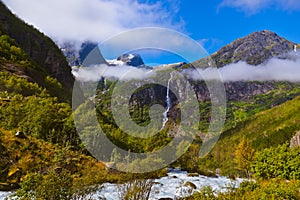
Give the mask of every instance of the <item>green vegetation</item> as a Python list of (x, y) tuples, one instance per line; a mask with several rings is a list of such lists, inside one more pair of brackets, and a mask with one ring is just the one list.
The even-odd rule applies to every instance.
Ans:
[[(67, 185), (60, 184), (67, 188), (61, 191), (57, 188), (53, 188), (49, 195), (59, 194), (71, 199), (70, 194), (86, 193), (78, 189), (85, 185), (89, 185), (106, 181), (123, 181), (129, 179), (121, 174), (114, 175), (107, 172), (100, 162), (94, 171), (84, 167), (80, 156), (85, 156), (86, 151), (77, 136), (73, 120), (71, 109), (69, 104), (59, 102), (56, 97), (51, 97), (48, 91), (35, 83), (29, 82), (25, 79), (6, 72), (0, 72), (1, 80), (0, 118), (0, 125), (3, 129), (16, 131), (21, 130), (26, 133), (27, 139), (14, 138), (12, 132), (4, 132), (1, 142), (3, 160), (14, 160), (14, 165), (8, 162), (3, 162), (0, 170), (3, 178), (0, 182), (19, 184), (23, 188), (18, 192), (21, 196), (32, 195), (42, 198), (43, 193), (38, 192), (44, 187), (50, 187), (62, 181)], [(199, 158), (198, 154), (202, 142), (200, 138), (196, 138), (185, 154), (177, 161), (172, 164), (173, 168), (178, 166), (191, 172), (197, 172), (209, 176), (214, 174), (213, 170), (221, 168), (223, 175), (235, 175), (248, 176), (252, 173), (256, 178), (284, 178), (291, 179), (298, 178), (297, 171), (291, 172), (288, 176), (286, 170), (281, 172), (279, 167), (269, 168), (262, 163), (271, 163), (287, 156), (281, 163), (284, 165), (287, 158), (294, 158), (287, 167), (291, 169), (299, 168), (296, 161), (297, 153), (282, 155), (278, 158), (273, 158), (268, 152), (277, 152), (277, 150), (263, 150), (272, 146), (282, 144), (290, 140), (294, 133), (299, 130), (298, 119), (300, 96), (285, 103), (267, 110), (269, 108), (285, 100), (281, 97), (285, 89), (291, 85), (280, 83), (276, 90), (264, 95), (257, 95), (248, 101), (238, 102), (230, 101), (226, 128), (215, 148), (205, 158)], [(115, 124), (110, 107), (111, 92), (113, 91), (114, 83), (106, 80), (106, 84), (102, 84), (96, 99), (98, 103), (96, 108), (98, 119), (102, 129), (113, 142), (122, 148), (135, 152), (150, 152), (163, 146), (173, 139), (172, 135), (168, 134), (168, 130), (176, 132), (175, 121), (170, 121), (165, 129), (153, 137), (145, 139), (138, 139), (128, 135)], [(131, 114), (134, 121), (142, 125), (149, 123), (149, 106), (138, 104), (133, 107)], [(126, 167), (136, 169), (146, 163), (149, 167), (164, 161), (153, 158), (146, 158), (141, 160), (135, 160), (132, 165)], [(113, 149), (107, 149), (111, 161), (119, 161), (124, 158), (117, 167), (125, 167), (126, 155), (121, 155)], [(205, 122), (205, 118), (209, 116), (209, 102), (199, 103), (203, 117), (201, 123)], [(92, 140), (97, 127), (84, 127), (83, 136)], [(63, 87), (49, 76), (46, 80), (53, 89)], [(291, 98), (299, 92), (297, 87), (293, 87), (284, 98)], [(256, 192), (266, 192), (263, 183), (259, 186)], [(164, 172), (156, 172), (142, 177), (159, 176)], [(81, 119), (86, 121), (91, 113), (84, 113)], [(66, 179), (54, 173), (59, 168)], [(87, 163), (98, 163), (87, 155)], [(90, 104), (87, 102), (79, 107), (79, 111)], [(182, 143), (175, 152), (187, 147)], [(32, 187), (39, 188), (33, 193), (27, 189)], [(257, 156), (253, 157), (253, 150), (257, 151)], [(241, 195), (238, 189), (233, 195)], [(47, 145), (47, 150), (43, 146), (45, 141)], [(264, 168), (276, 170), (269, 172)], [(282, 185), (278, 185), (283, 189), (287, 189)], [(79, 156), (72, 153), (80, 152)]]
[[(33, 91), (28, 93), (27, 89), (31, 89), (35, 90), (39, 87), (42, 88), (46, 88), (49, 94), (54, 97), (58, 97), (60, 101), (69, 101), (65, 90), (62, 85), (57, 79), (50, 77), (47, 73), (44, 68), (34, 62), (16, 43), (16, 42), (7, 35), (0, 35), (0, 71), (2, 71), (0, 75), (4, 80), (1, 80), (1, 91), (8, 91), (13, 89), (17, 91), (11, 91), (17, 93), (27, 96), (34, 95), (40, 91)], [(17, 78), (17, 76), (24, 78)], [(35, 82), (37, 84), (32, 84)]]
[(27, 67), (31, 65), (31, 60), (27, 55), (27, 54), (23, 52), (23, 50), (16, 45), (15, 41), (8, 36), (6, 35), (1, 35), (0, 38), (0, 64), (7, 63), (13, 64), (17, 64)]
[[(239, 189), (229, 185), (228, 192), (216, 194), (211, 187), (205, 187), (200, 190), (189, 197), (183, 199), (188, 200), (199, 199), (208, 200), (229, 199), (227, 200), (244, 199), (254, 200), (259, 199), (299, 199), (300, 197), (300, 185), (299, 176), (300, 174), (299, 147), (295, 148), (289, 148), (287, 144), (280, 145), (277, 147), (268, 148), (256, 153), (254, 157), (252, 157), (252, 153), (249, 149), (249, 143), (243, 138), (236, 151), (238, 152), (243, 151), (250, 152), (251, 158), (246, 160), (244, 164), (240, 163), (244, 169), (249, 169), (257, 180), (245, 181), (241, 183)], [(237, 154), (235, 158), (244, 157), (241, 155)], [(244, 150), (240, 149), (244, 145)], [(248, 160), (252, 160), (249, 163)]]
[[(0, 183), (6, 183), (15, 187), (21, 182), (22, 192), (28, 193), (28, 180), (32, 184), (42, 184), (39, 181), (31, 182), (33, 177), (38, 178), (43, 182), (43, 180), (38, 176), (45, 175), (45, 179), (50, 178), (54, 172), (58, 174), (63, 173), (70, 174), (70, 175), (74, 181), (73, 187), (75, 183), (85, 185), (91, 183), (89, 182), (99, 183), (103, 182), (108, 174), (103, 164), (97, 162), (92, 158), (77, 151), (72, 151), (70, 146), (63, 147), (49, 143), (44, 141), (27, 135), (24, 139), (16, 137), (13, 132), (1, 131), (0, 136), (1, 162), (0, 167)], [(88, 179), (91, 177), (95, 177), (92, 179)], [(56, 187), (60, 187), (58, 184)]]
[[(40, 32), (32, 26), (27, 24), (9, 11), (10, 10), (0, 1), (0, 71), (4, 71), (9, 72), (15, 75), (23, 77), (32, 82), (38, 83), (40, 87), (47, 88), (51, 96), (58, 98), (60, 102), (71, 102), (72, 89), (74, 81), (74, 79), (71, 73), (71, 69), (68, 65), (64, 55), (51, 39)], [(64, 87), (58, 88), (54, 94), (48, 85), (46, 79), (47, 76), (52, 77)]]
[(254, 177), (264, 179), (270, 179), (277, 178), (289, 180), (300, 180), (300, 162), (299, 158), (300, 148), (289, 148), (289, 144), (284, 144), (277, 147), (273, 147), (263, 150), (256, 155), (256, 159), (252, 164), (252, 170)]
[(183, 199), (186, 200), (238, 200), (242, 199), (249, 200), (288, 200), (286, 199), (292, 200), (296, 200), (300, 198), (300, 194), (299, 190), (300, 186), (300, 181), (298, 180), (289, 181), (277, 179), (271, 179), (267, 181), (258, 182), (254, 182), (246, 181), (241, 183), (240, 188), (236, 189), (229, 187), (229, 192), (223, 193), (215, 194), (211, 187), (205, 187), (199, 192), (197, 192), (191, 196)]
[[(153, 137), (144, 139), (142, 138), (137, 138), (127, 134), (121, 128), (117, 126), (113, 118), (111, 108), (111, 97), (113, 89), (114, 89), (115, 83), (108, 82), (110, 86), (107, 92), (99, 92), (96, 98), (99, 103), (97, 106), (97, 110), (98, 118), (100, 124), (103, 131), (109, 138), (112, 142), (123, 149), (130, 150), (133, 152), (150, 152), (154, 150), (162, 147), (169, 143), (173, 139), (167, 135), (168, 129), (162, 130), (159, 134), (155, 134)], [(133, 121), (137, 123), (142, 126), (142, 125), (146, 125), (150, 122), (149, 111), (149, 105), (142, 106), (138, 104), (133, 107), (131, 115)], [(156, 133), (156, 131), (154, 128), (153, 132)]]
[[(46, 141), (50, 141), (54, 143), (65, 144), (68, 142), (72, 144), (76, 144), (75, 129), (71, 117), (72, 114), (70, 105), (65, 103), (59, 103), (56, 97), (50, 97), (48, 91), (39, 87), (36, 83), (31, 83), (22, 78), (17, 77), (8, 73), (0, 72), (1, 81), (0, 104), (0, 127), (7, 130), (21, 130), (32, 136)], [(48, 79), (56, 83), (52, 78)]]
[(252, 163), (254, 156), (254, 151), (252, 148), (250, 143), (244, 138), (243, 138), (236, 148), (235, 155), (237, 166), (238, 169), (246, 172), (244, 173), (249, 177), (251, 161)]
[(238, 170), (233, 159), (237, 147), (243, 138), (245, 138), (251, 143), (251, 147), (256, 151), (260, 151), (266, 148), (283, 144), (290, 141), (294, 134), (300, 129), (299, 124), (300, 97), (295, 97), (297, 98), (280, 105), (259, 113), (251, 117), (247, 118), (247, 120), (237, 123), (235, 127), (224, 132), (219, 140), (213, 149), (206, 158), (200, 159), (202, 168), (204, 168), (212, 170), (217, 168), (221, 168), (224, 174), (228, 175), (233, 174), (239, 174)]

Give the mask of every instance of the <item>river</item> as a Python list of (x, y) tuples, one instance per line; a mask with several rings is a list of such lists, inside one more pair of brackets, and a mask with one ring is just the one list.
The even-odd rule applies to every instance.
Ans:
[[(216, 178), (199, 175), (195, 176), (188, 176), (188, 172), (177, 170), (173, 170), (168, 173), (168, 176), (159, 178), (154, 181), (156, 184), (152, 188), (150, 196), (150, 200), (156, 200), (162, 198), (170, 198), (175, 199), (178, 197), (187, 195), (191, 192), (198, 191), (202, 188), (206, 186), (210, 186), (216, 193), (221, 192), (226, 192), (228, 187), (233, 187), (237, 188), (244, 179), (237, 178), (235, 181), (223, 176), (220, 176)], [(93, 195), (94, 199), (99, 199), (99, 195), (100, 196), (105, 199), (110, 200), (119, 200), (118, 193), (118, 188), (116, 184), (105, 183), (102, 188), (102, 189), (97, 192)], [(0, 192), (0, 200), (4, 200), (6, 196), (7, 196), (13, 193), (9, 192)], [(184, 185), (188, 182), (193, 183), (196, 188), (195, 190), (190, 187)]]

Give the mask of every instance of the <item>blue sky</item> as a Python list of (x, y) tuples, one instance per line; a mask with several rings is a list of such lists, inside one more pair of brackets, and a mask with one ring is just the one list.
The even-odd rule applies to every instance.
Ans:
[[(243, 6), (234, 6), (230, 4), (228, 6), (222, 5), (222, 1), (213, 0), (209, 1), (194, 1), (192, 5), (186, 1), (181, 1), (180, 8), (178, 15), (184, 19), (186, 23), (185, 26), (186, 31), (189, 32), (191, 37), (197, 40), (208, 40), (203, 44), (210, 53), (214, 52), (222, 46), (238, 38), (249, 34), (255, 31), (263, 30), (267, 29), (273, 31), (286, 38), (295, 42), (300, 43), (300, 1), (297, 2), (299, 10), (294, 7), (282, 9), (279, 8), (280, 3), (263, 6), (258, 3), (257, 8), (252, 11), (251, 6), (246, 4)], [(262, 2), (267, 0), (258, 1), (254, 0), (251, 2)]]
[[(27, 22), (33, 25), (59, 43), (66, 41), (75, 41), (80, 42), (89, 40), (101, 42), (115, 35), (135, 28), (151, 26), (169, 28), (183, 33), (200, 42), (209, 53), (213, 53), (223, 46), (238, 38), (245, 36), (256, 31), (268, 29), (296, 43), (300, 43), (300, 0), (294, 0), (198, 0), (194, 1), (188, 0), (167, 0), (163, 1), (151, 0), (67, 0), (46, 0), (42, 1), (38, 0), (28, 0), (24, 1), (16, 0), (3, 0), (6, 5), (15, 13)], [(145, 58), (146, 62), (176, 62), (182, 60), (177, 56), (173, 56), (167, 53), (163, 54), (158, 58), (155, 52), (157, 61), (153, 58)]]

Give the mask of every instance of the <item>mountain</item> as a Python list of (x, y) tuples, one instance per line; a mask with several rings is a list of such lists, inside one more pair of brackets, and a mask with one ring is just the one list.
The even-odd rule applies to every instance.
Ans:
[[(276, 57), (283, 59), (293, 59), (288, 53), (294, 50), (295, 43), (289, 41), (279, 36), (273, 32), (264, 30), (264, 31), (255, 32), (242, 38), (238, 39), (223, 47), (218, 51), (210, 56), (218, 67), (224, 67), (224, 65), (231, 63), (235, 63), (240, 61), (244, 61), (251, 65), (255, 65), (267, 62), (270, 59)], [(254, 81), (229, 81), (224, 83), (224, 85), (226, 92), (227, 100), (232, 101), (249, 101), (258, 95), (268, 95), (278, 90), (278, 92), (286, 90), (291, 91), (297, 91), (297, 84), (269, 81), (262, 82)], [(198, 100), (202, 102), (210, 100), (209, 92), (204, 83), (200, 81), (191, 81), (195, 90)], [(184, 64), (165, 65), (156, 67), (154, 70), (167, 70), (170, 66), (174, 68), (180, 70), (191, 67), (191, 64)], [(288, 100), (293, 97), (282, 94), (275, 99), (273, 103), (267, 103), (273, 106)], [(202, 64), (203, 67), (208, 67), (207, 62), (207, 58), (205, 58), (195, 62)], [(162, 91), (157, 91), (157, 94), (162, 94)], [(156, 98), (164, 98), (163, 96), (159, 96)], [(297, 95), (300, 93), (296, 92), (293, 95)], [(153, 90), (151, 93), (156, 94)], [(283, 99), (279, 100), (280, 96)]]
[(145, 65), (145, 64), (141, 56), (142, 55), (136, 54), (122, 54), (116, 59), (111, 60), (107, 60), (107, 61), (110, 66), (130, 66), (138, 68), (152, 69), (152, 67)]
[(48, 76), (57, 80), (62, 86), (63, 91), (62, 92), (65, 97), (61, 97), (61, 99), (69, 99), (70, 101), (74, 80), (74, 78), (71, 73), (71, 69), (61, 51), (51, 39), (40, 32), (32, 26), (28, 25), (13, 14), (11, 12), (1, 1), (0, 4), (0, 32), (2, 36), (5, 35), (9, 37), (16, 48), (19, 48), (28, 59), (27, 59), (30, 63), (30, 67), (25, 68), (24, 65), (17, 65), (13, 62), (2, 61), (0, 67), (0, 71), (6, 71), (28, 78), (28, 80), (36, 82), (41, 86), (46, 87), (45, 78)]
[(97, 43), (86, 41), (81, 44), (78, 48), (76, 42), (67, 42), (63, 43), (60, 47), (68, 62), (70, 66), (78, 66), (82, 65), (82, 64), (91, 51), (97, 46)]
[[(227, 105), (226, 121), (224, 131), (232, 129), (238, 123), (242, 122), (260, 112), (264, 111), (288, 101), (300, 95), (300, 87), (299, 83), (293, 83), (285, 81), (228, 81), (224, 83), (226, 93)], [(211, 56), (217, 64), (221, 67), (225, 65), (218, 59), (225, 58), (229, 60), (224, 63), (245, 61), (252, 65), (266, 62), (271, 58), (275, 57), (287, 59), (284, 55), (293, 50), (295, 43), (289, 41), (269, 31), (259, 31), (251, 34), (243, 38), (237, 40), (222, 48), (216, 53)], [(166, 108), (166, 97), (167, 91), (166, 87), (158, 85), (149, 85), (137, 90), (132, 96), (130, 104), (132, 116), (141, 116), (145, 120), (141, 122), (145, 124), (149, 117), (145, 111), (152, 102), (157, 102)], [(201, 120), (199, 124), (199, 129), (202, 134), (206, 132), (209, 124), (211, 115), (210, 104), (210, 93), (204, 81), (189, 80), (195, 91), (201, 110)], [(170, 91), (170, 97), (172, 106), (168, 115), (175, 122), (179, 120), (180, 110), (178, 107), (178, 100), (174, 94)], [(173, 84), (175, 88), (185, 88), (185, 83), (178, 80), (171, 80), (169, 84)], [(99, 102), (108, 98), (108, 93), (113, 90), (105, 88), (108, 90), (103, 92), (104, 95), (97, 96)], [(169, 71), (172, 65), (160, 66), (154, 69), (157, 73), (161, 70)], [(192, 65), (174, 65), (173, 67), (179, 71)], [(170, 127), (174, 125), (170, 119), (169, 123)], [(266, 55), (260, 52), (263, 48)], [(202, 58), (199, 62), (204, 63)], [(184, 94), (183, 90), (178, 93)]]
[[(82, 65), (85, 60), (90, 53), (94, 50), (97, 45), (96, 43), (90, 42), (83, 42), (80, 47), (78, 51), (75, 46), (77, 45), (70, 43), (65, 43), (61, 46), (61, 50), (62, 50), (70, 66), (78, 66)], [(144, 68), (151, 69), (151, 67), (147, 66), (144, 62), (140, 54), (123, 54), (121, 55), (115, 59), (110, 60), (106, 60), (107, 64), (111, 66), (131, 66), (140, 68)], [(103, 56), (98, 54), (101, 58), (101, 60)]]
[[(210, 56), (213, 60), (218, 68), (219, 68), (232, 63), (236, 63), (240, 61), (243, 61), (250, 65), (254, 65), (255, 66), (266, 62), (270, 59), (275, 57), (283, 59), (290, 59), (288, 53), (294, 50), (297, 44), (286, 39), (269, 30), (264, 30), (262, 31), (255, 32), (234, 41), (218, 50)], [(204, 68), (208, 67), (209, 58), (204, 58), (193, 63), (195, 66)]]
[(120, 56), (117, 59), (117, 61), (121, 61), (127, 65), (128, 65), (136, 67), (140, 66), (145, 65), (140, 55), (138, 54), (124, 54)]
[(296, 44), (286, 39), (279, 36), (275, 33), (267, 30), (262, 30), (264, 31), (255, 32), (245, 37), (239, 39), (223, 47), (215, 53), (211, 55), (211, 56), (216, 63), (217, 67), (221, 67), (228, 64), (232, 63), (236, 63), (240, 61), (244, 61), (251, 65), (257, 65), (263, 63), (272, 57), (276, 57), (292, 51)]

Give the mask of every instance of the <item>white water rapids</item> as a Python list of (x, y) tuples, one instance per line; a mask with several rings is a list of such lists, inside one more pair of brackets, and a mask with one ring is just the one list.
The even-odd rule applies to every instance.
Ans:
[[(168, 176), (164, 177), (154, 180), (155, 184), (152, 188), (150, 198), (150, 200), (157, 200), (161, 198), (170, 198), (174, 199), (188, 195), (192, 192), (198, 191), (202, 188), (206, 186), (210, 186), (216, 193), (223, 192), (227, 191), (228, 187), (232, 187), (237, 188), (244, 179), (237, 178), (236, 180), (232, 180), (226, 177), (221, 176), (216, 178), (208, 177), (200, 175), (196, 176), (188, 176), (188, 172), (177, 170), (173, 170), (168, 173)], [(119, 200), (118, 189), (117, 184), (105, 183), (102, 189), (97, 192), (93, 195), (93, 199), (99, 199), (99, 197), (108, 200)], [(9, 192), (0, 192), (0, 200), (4, 200), (6, 196), (7, 196), (13, 193)], [(184, 185), (188, 182), (193, 183), (196, 187), (196, 189), (192, 189), (191, 187)]]

